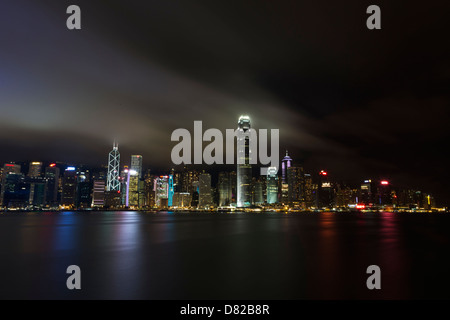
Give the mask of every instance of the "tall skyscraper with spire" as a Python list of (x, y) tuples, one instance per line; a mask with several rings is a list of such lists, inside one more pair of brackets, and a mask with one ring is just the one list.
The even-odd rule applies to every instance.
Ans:
[(247, 116), (240, 116), (238, 123), (238, 131), (240, 131), (238, 138), (238, 146), (243, 144), (244, 148), (238, 148), (237, 155), (238, 158), (242, 164), (237, 163), (237, 207), (247, 207), (251, 206), (252, 192), (251, 188), (252, 172), (252, 167), (249, 161), (250, 160), (249, 139), (248, 131), (250, 130), (250, 118)]
[(282, 160), (282, 183), (284, 184), (288, 184), (288, 168), (291, 167), (292, 163), (292, 159), (289, 157), (288, 152), (286, 149), (286, 155)]
[(118, 145), (114, 140), (113, 147), (113, 148), (109, 154), (108, 163), (107, 186), (107, 191), (120, 191), (119, 171), (120, 161), (120, 154), (118, 150)]

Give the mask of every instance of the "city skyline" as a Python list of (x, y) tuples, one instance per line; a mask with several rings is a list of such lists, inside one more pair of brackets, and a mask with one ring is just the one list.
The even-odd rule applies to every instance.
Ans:
[[(422, 189), (406, 188), (393, 184), (391, 180), (367, 178), (357, 186), (333, 179), (325, 169), (315, 174), (304, 170), (303, 166), (290, 157), (287, 150), (279, 171), (274, 167), (269, 168), (267, 176), (252, 176), (252, 167), (249, 163), (248, 146), (248, 138), (243, 150), (235, 156), (246, 160), (244, 164), (237, 164), (234, 171), (221, 170), (213, 185), (210, 171), (205, 171), (207, 166), (184, 165), (182, 170), (173, 168), (159, 175), (148, 168), (143, 176), (142, 155), (132, 155), (129, 163), (120, 165), (120, 154), (117, 143), (113, 142), (113, 148), (108, 157), (108, 164), (101, 169), (58, 163), (47, 163), (44, 170), (44, 163), (35, 161), (29, 162), (27, 171), (23, 169), (26, 165), (7, 163), (1, 169), (1, 205), (6, 208), (56, 209), (55, 204), (60, 203), (59, 209), (111, 208), (116, 209), (133, 208), (138, 209), (177, 209), (181, 203), (181, 208), (193, 207), (198, 209), (219, 208), (238, 208), (253, 207), (303, 210), (396, 210), (422, 210), (439, 209), (435, 196)], [(240, 117), (238, 123), (238, 129), (250, 129), (250, 118)], [(195, 178), (186, 178), (195, 172)], [(197, 170), (193, 167), (203, 167), (203, 170)]]
[[(103, 163), (105, 147), (116, 137), (122, 147), (120, 152), (127, 158), (137, 152), (143, 156), (145, 166), (165, 170), (170, 160), (170, 132), (201, 119), (206, 127), (224, 129), (242, 113), (252, 115), (253, 128), (279, 128), (283, 148), (313, 172), (326, 168), (339, 179), (355, 180), (385, 175), (403, 185), (417, 184), (445, 199), (450, 193), (446, 164), (450, 161), (444, 147), (448, 138), (445, 120), (448, 116), (448, 49), (442, 40), (440, 28), (446, 21), (445, 10), (426, 9), (418, 2), (409, 3), (406, 9), (400, 4), (382, 1), (383, 25), (382, 30), (370, 31), (365, 27), (366, 5), (357, 0), (343, 4), (282, 2), (257, 5), (242, 2), (230, 7), (205, 1), (158, 3), (127, 2), (125, 11), (122, 5), (110, 5), (106, 11), (103, 3), (80, 0), (76, 3), (82, 9), (83, 29), (69, 32), (66, 27), (66, 2), (49, 1), (44, 4), (31, 4), (20, 1), (6, 4), (0, 14), (0, 30), (4, 44), (0, 53), (1, 79), (0, 162), (35, 159), (83, 162), (90, 165)], [(14, 18), (31, 9), (33, 13), (26, 20)], [(424, 11), (422, 19), (412, 19)], [(404, 28), (414, 21), (415, 28)]]

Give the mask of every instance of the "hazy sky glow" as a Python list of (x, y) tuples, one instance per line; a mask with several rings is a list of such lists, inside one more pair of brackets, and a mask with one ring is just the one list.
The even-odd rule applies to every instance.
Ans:
[[(427, 2), (376, 1), (382, 10), (382, 31), (368, 31), (365, 26), (367, 1), (197, 1), (18, 1), (3, 2), (0, 12), (0, 161), (21, 160), (74, 160), (96, 165), (104, 164), (113, 139), (118, 137), (124, 161), (133, 153), (143, 154), (145, 165), (163, 169), (170, 167), (171, 133), (176, 128), (192, 129), (194, 120), (202, 120), (205, 128), (235, 128), (240, 114), (249, 114), (256, 128), (280, 128), (282, 150), (288, 147), (294, 160), (300, 160), (310, 171), (325, 167), (336, 178), (360, 179), (366, 177), (385, 177), (401, 183), (413, 183), (444, 194), (448, 194), (446, 167), (449, 160), (445, 149), (449, 136), (450, 68), (448, 2), (431, 0)], [(71, 4), (80, 5), (82, 12), (82, 31), (66, 30), (66, 7)]]

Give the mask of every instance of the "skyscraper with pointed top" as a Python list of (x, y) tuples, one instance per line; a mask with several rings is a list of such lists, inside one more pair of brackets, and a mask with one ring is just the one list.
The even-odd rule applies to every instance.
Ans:
[(291, 167), (292, 163), (292, 159), (289, 157), (288, 152), (286, 149), (286, 155), (282, 160), (282, 183), (287, 184), (288, 184), (288, 168)]
[(251, 191), (252, 171), (252, 167), (250, 163), (250, 158), (249, 139), (248, 132), (250, 129), (250, 118), (247, 116), (240, 116), (238, 123), (238, 129), (241, 133), (238, 139), (242, 139), (245, 141), (238, 142), (238, 145), (242, 145), (245, 147), (238, 149), (237, 155), (241, 161), (241, 165), (238, 161), (237, 168), (237, 207), (248, 207), (252, 205), (251, 199), (252, 195)]
[(119, 171), (120, 161), (120, 154), (118, 150), (118, 144), (114, 141), (113, 145), (113, 149), (110, 151), (108, 161), (107, 187), (107, 191), (120, 191)]

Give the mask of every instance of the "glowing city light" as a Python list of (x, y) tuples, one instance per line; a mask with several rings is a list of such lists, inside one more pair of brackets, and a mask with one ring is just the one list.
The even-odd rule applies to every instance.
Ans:
[(66, 171), (74, 171), (77, 169), (75, 167), (71, 166), (69, 167), (68, 168), (67, 166)]
[(389, 183), (389, 182), (384, 180), (380, 182), (382, 183), (380, 184), (384, 185), (388, 185)]

